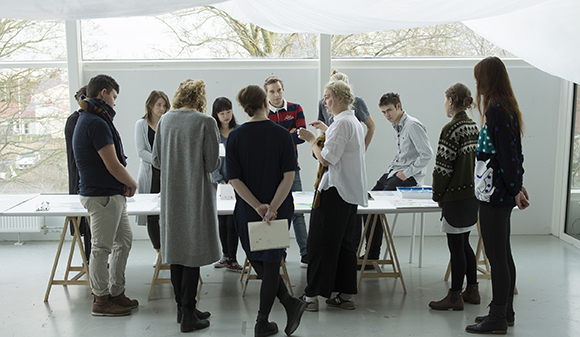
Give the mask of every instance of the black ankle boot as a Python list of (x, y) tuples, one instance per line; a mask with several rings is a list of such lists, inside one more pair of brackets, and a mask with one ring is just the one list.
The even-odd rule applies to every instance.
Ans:
[[(203, 312), (195, 308), (195, 315), (200, 319), (208, 319), (211, 315), (211, 313), (209, 312)], [(182, 317), (182, 309), (180, 305), (177, 305), (177, 323), (181, 323)]]
[(188, 332), (203, 329), (209, 327), (210, 323), (205, 319), (200, 319), (196, 316), (195, 312), (195, 308), (187, 307), (182, 307), (181, 332)]
[(276, 323), (274, 322), (268, 322), (267, 315), (258, 314), (258, 318), (255, 325), (255, 337), (265, 337), (273, 335), (277, 333), (278, 333), (278, 328)]
[[(515, 324), (515, 313), (513, 309), (513, 297), (508, 297), (508, 303), (506, 307), (506, 317), (507, 325), (508, 327), (516, 325)], [(483, 316), (477, 316), (475, 319), (475, 323), (479, 323), (483, 321), (487, 315)]]
[(477, 324), (467, 326), (466, 331), (471, 333), (488, 334), (507, 334), (506, 305), (497, 305), (492, 303), (490, 306), (490, 311), (488, 315), (483, 317), (483, 320)]
[(284, 330), (287, 336), (290, 336), (298, 327), (300, 323), (301, 318), (306, 308), (307, 303), (298, 298), (294, 297), (291, 297), (283, 302), (281, 301), (286, 311), (287, 317), (287, 324)]

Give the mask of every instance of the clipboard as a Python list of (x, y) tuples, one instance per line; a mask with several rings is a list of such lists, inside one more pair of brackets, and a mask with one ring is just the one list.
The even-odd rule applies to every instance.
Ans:
[(274, 220), (270, 221), (270, 226), (266, 221), (248, 222), (248, 232), (250, 244), (250, 251), (259, 251), (273, 249), (289, 248), (289, 242), (288, 219), (282, 219), (280, 220)]

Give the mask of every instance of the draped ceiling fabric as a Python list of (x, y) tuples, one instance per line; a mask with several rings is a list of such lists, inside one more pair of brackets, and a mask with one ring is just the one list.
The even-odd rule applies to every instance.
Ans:
[(0, 0), (0, 18), (36, 19), (40, 20), (53, 19), (75, 20), (79, 19), (153, 15), (159, 15), (182, 9), (205, 5), (214, 5), (239, 20), (253, 23), (271, 31), (286, 33), (298, 32), (332, 34), (348, 34), (393, 29), (409, 28), (461, 21), (480, 35), (502, 48), (507, 50), (534, 66), (546, 72), (573, 82), (580, 83), (580, 46), (577, 35), (580, 30), (580, 0), (358, 0), (232, 0), (226, 1), (210, 0), (9, 0)]

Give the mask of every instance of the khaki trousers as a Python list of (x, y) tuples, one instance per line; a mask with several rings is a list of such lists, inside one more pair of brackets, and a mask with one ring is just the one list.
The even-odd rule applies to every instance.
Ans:
[[(126, 209), (126, 198), (122, 194), (112, 196), (102, 196), (94, 197), (80, 196), (80, 201), (90, 214), (92, 235), (91, 261), (89, 267), (90, 280), (93, 292), (97, 296), (111, 295), (116, 296), (122, 293), (125, 289), (125, 270), (128, 257), (132, 244), (132, 233)], [(107, 264), (109, 264), (109, 279), (107, 282)]]

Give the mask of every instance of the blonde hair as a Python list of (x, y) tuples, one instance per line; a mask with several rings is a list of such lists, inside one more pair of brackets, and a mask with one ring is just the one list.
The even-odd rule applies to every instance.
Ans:
[(350, 85), (343, 81), (339, 80), (339, 81), (330, 82), (326, 84), (325, 89), (330, 91), (335, 97), (341, 99), (350, 107), (354, 102), (354, 96), (351, 89)]
[(172, 103), (172, 107), (175, 109), (179, 109), (186, 106), (190, 107), (200, 112), (205, 113), (206, 105), (206, 90), (204, 80), (199, 80), (187, 79), (180, 83), (174, 95)]
[(349, 79), (347, 75), (339, 72), (335, 69), (332, 73), (329, 82), (331, 82), (342, 81), (348, 84), (349, 84)]

